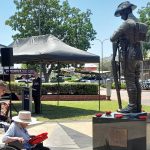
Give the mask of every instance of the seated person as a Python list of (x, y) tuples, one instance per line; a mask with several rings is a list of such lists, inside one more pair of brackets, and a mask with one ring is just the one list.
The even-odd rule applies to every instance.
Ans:
[(32, 123), (36, 122), (36, 118), (31, 117), (31, 112), (29, 111), (20, 111), (18, 116), (12, 117), (13, 122), (11, 124), (9, 128), (4, 135), (2, 139), (2, 142), (6, 144), (8, 144), (12, 142), (19, 141), (17, 142), (22, 143), (23, 147), (23, 149), (30, 150), (51, 150), (49, 149), (50, 148), (44, 147), (42, 143), (35, 145), (31, 145), (30, 146), (29, 141), (31, 138), (26, 128), (30, 123)]
[[(0, 103), (0, 121), (6, 121), (8, 119), (9, 105), (9, 101), (4, 102), (6, 101)], [(1, 80), (0, 81), (0, 99), (1, 99), (5, 92), (8, 91), (7, 85), (5, 84), (6, 83)]]
[(0, 81), (0, 99), (1, 97), (7, 90), (8, 89), (6, 84), (1, 80)]
[(9, 123), (9, 116), (7, 116), (11, 114), (9, 114), (10, 104), (10, 99), (13, 100), (19, 100), (16, 94), (11, 92), (10, 91), (8, 87), (8, 86), (4, 81), (0, 80), (0, 101), (1, 99), (0, 106), (0, 121), (8, 121)]
[(4, 81), (0, 80), (0, 98), (4, 99), (8, 99), (9, 101), (11, 95), (11, 100), (19, 100), (18, 95), (17, 97), (16, 93), (10, 91), (8, 87), (8, 86)]

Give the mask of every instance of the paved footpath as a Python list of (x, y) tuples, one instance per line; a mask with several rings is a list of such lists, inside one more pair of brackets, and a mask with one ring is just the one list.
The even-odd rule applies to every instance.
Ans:
[[(144, 105), (149, 105), (150, 107), (150, 90), (142, 90), (142, 96), (141, 97), (143, 106)], [(128, 103), (128, 95), (126, 90), (120, 90), (121, 95), (121, 99), (124, 101), (127, 101)], [(116, 90), (114, 89), (112, 89), (111, 92), (111, 100), (117, 100)], [(105, 88), (101, 88), (100, 93), (102, 95), (106, 95), (106, 89)]]
[[(48, 140), (47, 138), (44, 142), (44, 146), (46, 146), (50, 148), (52, 150), (92, 150), (92, 122), (90, 121), (83, 121), (81, 122), (75, 121), (71, 122), (46, 122), (42, 124), (31, 126), (28, 130), (31, 135), (36, 135), (44, 132), (48, 132)], [(0, 141), (4, 132), (1, 128), (0, 133)]]

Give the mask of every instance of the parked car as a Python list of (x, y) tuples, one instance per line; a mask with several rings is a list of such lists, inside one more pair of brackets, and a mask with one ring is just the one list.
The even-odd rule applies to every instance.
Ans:
[(18, 80), (14, 80), (17, 82), (21, 82), (28, 83), (32, 83), (32, 80), (30, 79), (22, 79)]
[[(99, 78), (97, 77), (88, 77), (86, 76), (81, 78), (80, 77), (79, 82), (83, 82), (94, 83), (99, 83)], [(100, 78), (100, 83), (102, 83), (102, 78)]]
[(148, 80), (146, 80), (141, 81), (140, 79), (141, 88), (142, 90), (146, 90), (150, 89), (150, 79), (146, 79)]

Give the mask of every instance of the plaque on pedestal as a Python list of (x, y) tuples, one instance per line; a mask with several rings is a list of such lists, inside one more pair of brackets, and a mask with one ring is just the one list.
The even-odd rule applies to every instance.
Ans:
[(133, 119), (123, 119), (109, 118), (93, 117), (93, 150), (146, 150), (146, 122), (145, 120)]

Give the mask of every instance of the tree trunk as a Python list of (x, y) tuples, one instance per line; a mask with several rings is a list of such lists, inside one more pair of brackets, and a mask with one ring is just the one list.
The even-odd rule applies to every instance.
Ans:
[(46, 73), (44, 74), (45, 82), (49, 82), (49, 78), (50, 74)]
[(49, 82), (49, 78), (52, 71), (54, 67), (54, 64), (51, 64), (51, 68), (50, 69), (49, 68), (47, 72), (47, 66), (49, 66), (49, 64), (42, 64), (42, 71), (44, 76), (45, 82)]

